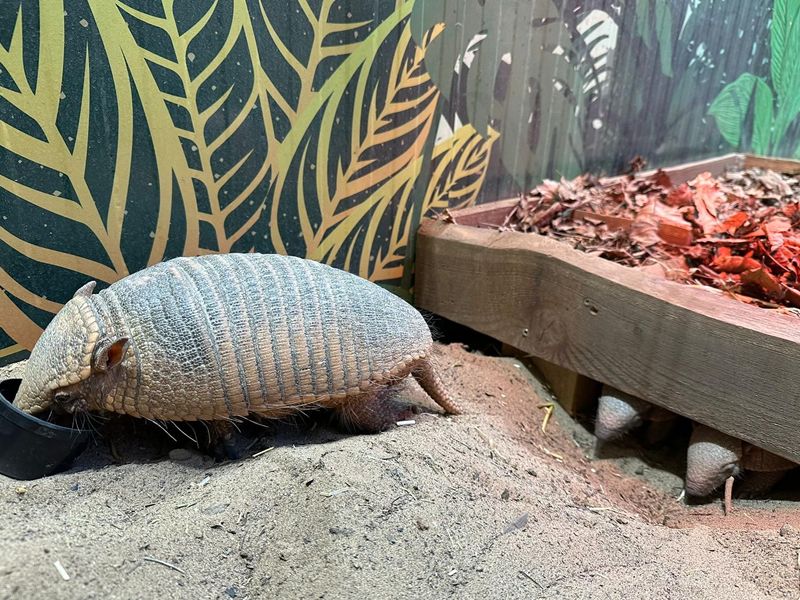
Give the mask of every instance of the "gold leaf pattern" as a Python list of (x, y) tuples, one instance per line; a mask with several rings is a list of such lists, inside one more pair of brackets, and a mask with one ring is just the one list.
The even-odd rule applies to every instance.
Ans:
[[(237, 251), (286, 253), (291, 236), (301, 236), (304, 256), (342, 267), (379, 283), (400, 279), (417, 196), (424, 212), (474, 203), (483, 180), (497, 132), (482, 137), (468, 124), (425, 153), (440, 111), (440, 94), (425, 69), (426, 51), (445, 26), (436, 24), (415, 44), (408, 21), (415, 0), (397, 0), (379, 16), (345, 18), (337, 0), (292, 0), (291, 5), (309, 32), (303, 48), (281, 26), (282, 15), (266, 0), (209, 0), (199, 3), (163, 0), (159, 3), (135, 3), (130, 0), (86, 0), (90, 14), (78, 26), (64, 19), (64, 0), (53, 0), (36, 16), (18, 11), (8, 46), (0, 46), (0, 108), (0, 150), (15, 158), (0, 158), (0, 193), (13, 200), (12, 221), (0, 221), (0, 250), (79, 280), (97, 279), (104, 286), (134, 270), (125, 240), (135, 236), (147, 245), (141, 261), (151, 265), (171, 256)], [(0, 268), (0, 324), (3, 336), (0, 358), (4, 362), (33, 347), (45, 323), (41, 315), (56, 314), (73, 289), (49, 290), (53, 283), (40, 276), (29, 280), (19, 278), (19, 258)], [(153, 200), (137, 200), (143, 147), (152, 155)], [(21, 165), (33, 165), (60, 178), (67, 192), (49, 190), (37, 177), (20, 176)], [(98, 151), (109, 157), (108, 189), (102, 188), (94, 171)], [(39, 219), (54, 232), (49, 237), (20, 226), (22, 219)], [(85, 30), (90, 30), (77, 61), (65, 55)], [(104, 115), (101, 128), (96, 119), (113, 94), (114, 110)], [(418, 181), (428, 159), (433, 167), (430, 181)], [(130, 211), (146, 211), (152, 225), (142, 230), (141, 215)], [(28, 39), (38, 41), (33, 64)], [(289, 73), (298, 83), (294, 89), (284, 85)], [(294, 224), (283, 216), (288, 208), (297, 216)], [(65, 128), (63, 118), (74, 119), (74, 129)]]
[(483, 183), (489, 162), (492, 147), (499, 137), (499, 133), (490, 127), (486, 137), (481, 136), (472, 125), (466, 125), (461, 127), (451, 136), (437, 144), (434, 150), (432, 159), (433, 165), (432, 174), (428, 184), (423, 205), (423, 214), (450, 208), (463, 208), (474, 204)]
[[(354, 228), (371, 210), (377, 215), (371, 219), (362, 242), (363, 247), (357, 272), (363, 277), (378, 281), (385, 280), (389, 275), (382, 269), (370, 272), (370, 260), (380, 219), (394, 198), (396, 212), (395, 227), (401, 227), (401, 218), (407, 214), (408, 201), (420, 169), (423, 146), (431, 130), (439, 93), (421, 67), (426, 46), (410, 48), (413, 43), (408, 25), (402, 31), (394, 61), (390, 69), (385, 104), (378, 110), (374, 98), (368, 107), (365, 133), (354, 133), (355, 142), (352, 147), (353, 159), (346, 169), (337, 171), (336, 189), (329, 197), (320, 199), (322, 223), (315, 233), (309, 248), (308, 258), (333, 262), (342, 246), (349, 239)], [(373, 147), (396, 140), (410, 133), (415, 133), (414, 140), (384, 162), (372, 158), (368, 151)], [(339, 210), (343, 200), (358, 195), (375, 187), (376, 182), (383, 182), (363, 200), (351, 208)], [(395, 125), (392, 116), (407, 110), (415, 110), (416, 119)], [(406, 61), (403, 49), (412, 49), (412, 58)], [(430, 42), (437, 32), (433, 31), (426, 41)], [(353, 117), (354, 124), (360, 122), (360, 118)]]

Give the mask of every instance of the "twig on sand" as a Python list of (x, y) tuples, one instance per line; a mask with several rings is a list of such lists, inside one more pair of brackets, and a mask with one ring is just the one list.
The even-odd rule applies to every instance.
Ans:
[(181, 573), (185, 575), (185, 571), (179, 567), (173, 564), (153, 557), (146, 556), (142, 559), (149, 562), (156, 563), (164, 566)]
[(551, 402), (538, 405), (537, 408), (545, 408), (545, 415), (542, 422), (541, 427), (542, 433), (546, 433), (546, 429), (552, 414), (554, 410), (554, 404)]
[(592, 512), (599, 513), (605, 511), (611, 511), (613, 512), (618, 510), (613, 507), (607, 507), (603, 506), (593, 507), (587, 506), (586, 509)]
[(59, 559), (53, 563), (60, 576), (66, 581), (70, 581), (70, 577), (61, 563)]
[[(488, 445), (490, 453), (490, 457), (493, 458), (496, 456), (504, 462), (509, 463), (510, 461), (504, 454), (500, 453), (495, 446), (494, 440), (485, 434), (479, 429), (476, 427), (470, 427), (470, 429), (474, 430), (483, 441)], [(464, 445), (472, 451), (474, 448)]]
[(545, 588), (529, 574), (525, 571), (523, 570), (519, 570), (519, 573), (531, 581), (537, 586), (541, 589)]
[(553, 452), (542, 446), (538, 446), (544, 453), (551, 457), (563, 462), (564, 459), (563, 456), (557, 453)]
[(405, 487), (401, 485), (398, 486), (415, 501), (418, 501), (418, 498), (410, 491)]
[(271, 446), (252, 455), (252, 459), (260, 456), (274, 449), (274, 446)]

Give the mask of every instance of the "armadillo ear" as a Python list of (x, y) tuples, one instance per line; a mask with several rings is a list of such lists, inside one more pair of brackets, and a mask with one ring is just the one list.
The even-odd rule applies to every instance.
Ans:
[(81, 287), (74, 293), (73, 298), (79, 297), (89, 297), (91, 296), (96, 285), (96, 281), (90, 281)]
[(105, 372), (110, 370), (117, 366), (121, 363), (125, 356), (130, 344), (130, 339), (125, 337), (112, 340), (103, 340), (98, 343), (95, 348), (92, 359), (92, 366), (94, 371)]

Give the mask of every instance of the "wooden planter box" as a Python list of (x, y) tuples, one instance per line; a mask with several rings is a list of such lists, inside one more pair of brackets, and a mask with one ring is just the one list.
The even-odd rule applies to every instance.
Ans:
[[(513, 198), (453, 212), (454, 223), (426, 219), (418, 230), (415, 293), (417, 306), (488, 335), (504, 343), (593, 380), (603, 382), (689, 418), (800, 463), (800, 318), (741, 303), (715, 290), (668, 281), (604, 259), (589, 256), (558, 241), (535, 234), (497, 231), (487, 226), (500, 224), (517, 201)], [(736, 154), (666, 169), (674, 184), (686, 181), (705, 171), (720, 175), (729, 166), (762, 166), (785, 172), (800, 172), (800, 162)]]

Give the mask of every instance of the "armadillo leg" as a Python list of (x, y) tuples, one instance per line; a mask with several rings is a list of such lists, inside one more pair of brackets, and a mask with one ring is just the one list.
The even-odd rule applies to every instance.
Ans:
[(449, 414), (461, 414), (463, 411), (457, 402), (449, 395), (428, 357), (415, 365), (411, 372), (413, 376), (428, 395)]
[(392, 386), (372, 393), (362, 395), (348, 400), (334, 410), (334, 415), (345, 430), (357, 433), (377, 433), (385, 430), (400, 421), (413, 418), (413, 408), (396, 400), (396, 388)]
[(216, 420), (209, 423), (209, 449), (219, 461), (225, 458), (233, 460), (240, 458), (238, 451), (236, 449), (233, 424), (229, 421), (220, 420)]

